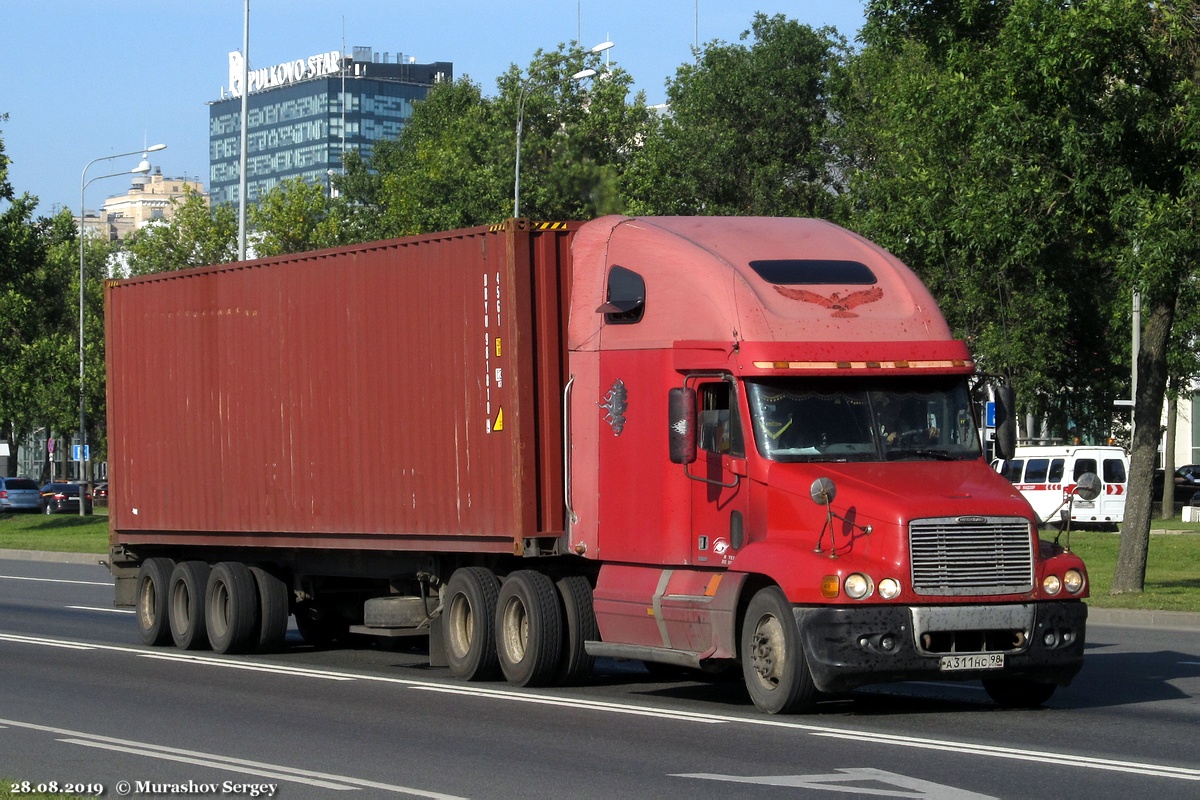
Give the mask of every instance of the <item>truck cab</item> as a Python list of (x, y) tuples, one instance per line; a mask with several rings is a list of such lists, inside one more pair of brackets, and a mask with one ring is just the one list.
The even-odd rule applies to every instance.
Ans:
[[(976, 371), (966, 346), (952, 337), (931, 296), (914, 274), (890, 254), (845, 229), (817, 220), (606, 218), (582, 229), (574, 245), (574, 280), (601, 295), (575, 301), (570, 320), (569, 454), (592, 442), (600, 457), (591, 465), (571, 463), (569, 550), (603, 562), (596, 581), (595, 609), (601, 635), (588, 652), (695, 666), (738, 658), (755, 702), (770, 712), (810, 703), (814, 693), (897, 679), (982, 679), (994, 696), (1013, 704), (1037, 704), (1080, 669), (1084, 634), (1086, 574), (1078, 558), (1041, 542), (1028, 502), (984, 460), (967, 379)], [(780, 672), (777, 655), (790, 647), (805, 657)]]

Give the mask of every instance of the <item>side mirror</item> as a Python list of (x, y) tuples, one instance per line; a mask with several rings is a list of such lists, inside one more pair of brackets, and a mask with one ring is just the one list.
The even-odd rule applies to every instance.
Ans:
[(1081, 475), (1078, 477), (1073, 493), (1084, 500), (1090, 501), (1095, 499), (1100, 493), (1102, 484), (1100, 479), (1096, 473), (1089, 472)]
[(827, 506), (832, 502), (836, 495), (836, 486), (830, 478), (826, 477), (819, 477), (811, 484), (810, 491), (810, 495), (813, 502), (819, 505)]
[(668, 441), (670, 462), (678, 464), (692, 464), (696, 459), (696, 391), (690, 388), (678, 387), (669, 390), (668, 405)]
[(995, 396), (996, 431), (995, 442), (997, 457), (1006, 460), (1011, 459), (1015, 453), (1017, 439), (1016, 424), (1015, 391), (1010, 385), (996, 386)]

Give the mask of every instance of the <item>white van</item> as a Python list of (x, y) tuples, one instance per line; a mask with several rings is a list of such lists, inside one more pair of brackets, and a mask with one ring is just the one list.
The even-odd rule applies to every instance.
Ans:
[(1123, 522), (1128, 481), (1128, 457), (1122, 448), (1109, 446), (1018, 446), (1012, 459), (993, 461), (993, 467), (1011, 482), (1030, 503), (1040, 520), (1055, 523), (1061, 519), (1059, 509), (1081, 474), (1092, 472), (1101, 477), (1100, 495), (1093, 502), (1076, 497), (1071, 507), (1072, 524), (1108, 526)]

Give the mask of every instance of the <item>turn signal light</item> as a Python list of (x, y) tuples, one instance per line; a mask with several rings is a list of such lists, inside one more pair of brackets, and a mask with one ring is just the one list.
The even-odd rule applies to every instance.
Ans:
[(823, 597), (832, 599), (838, 597), (840, 590), (840, 578), (836, 575), (827, 575), (822, 578), (821, 585), (821, 593)]

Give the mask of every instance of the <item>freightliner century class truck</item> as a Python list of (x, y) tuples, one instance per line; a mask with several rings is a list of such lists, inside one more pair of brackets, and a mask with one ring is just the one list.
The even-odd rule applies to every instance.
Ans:
[(971, 390), (975, 364), (915, 274), (880, 247), (834, 224), (810, 219), (607, 216), (587, 223), (505, 224), (109, 282), (106, 287), (111, 556), (118, 606), (134, 606), (143, 642), (237, 653), (281, 648), (291, 615), (306, 641), (325, 644), (354, 635), (429, 635), (430, 661), (464, 680), (504, 679), (525, 687), (581, 680), (601, 656), (704, 670), (740, 668), (749, 696), (765, 713), (804, 711), (822, 694), (898, 680), (981, 680), (993, 699), (1007, 706), (1038, 706), (1082, 667), (1088, 584), (1082, 560), (1040, 537), (1030, 505), (984, 460)]

